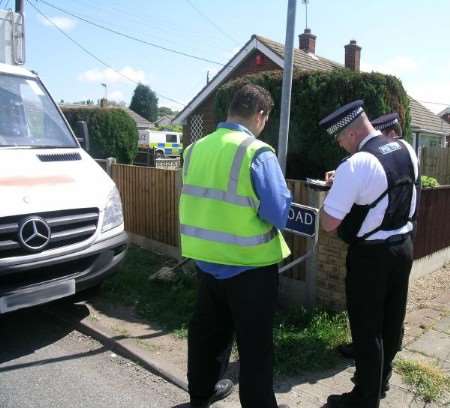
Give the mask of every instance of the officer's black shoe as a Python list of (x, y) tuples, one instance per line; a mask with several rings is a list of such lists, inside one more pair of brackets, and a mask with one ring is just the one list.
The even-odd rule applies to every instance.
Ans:
[(345, 344), (338, 346), (338, 351), (346, 358), (350, 359), (354, 359), (355, 356), (354, 351), (353, 343), (348, 343), (350, 344)]
[(215, 386), (215, 391), (213, 395), (212, 395), (207, 403), (211, 404), (216, 401), (218, 401), (224, 399), (232, 393), (233, 389), (233, 382), (229, 379), (222, 379), (217, 382)]
[(222, 379), (217, 382), (215, 386), (215, 391), (208, 400), (208, 401), (202, 404), (193, 404), (191, 401), (190, 408), (209, 408), (211, 404), (217, 401), (224, 399), (232, 393), (233, 389), (233, 382), (228, 379)]

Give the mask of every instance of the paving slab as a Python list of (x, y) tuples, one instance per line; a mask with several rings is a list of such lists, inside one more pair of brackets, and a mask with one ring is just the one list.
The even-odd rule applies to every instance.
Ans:
[(439, 331), (446, 333), (450, 335), (450, 317), (446, 317), (441, 320), (434, 326), (434, 330)]
[(450, 361), (450, 336), (449, 334), (438, 331), (432, 329), (428, 331), (414, 342), (408, 346), (409, 350), (418, 352), (438, 359), (446, 362)]

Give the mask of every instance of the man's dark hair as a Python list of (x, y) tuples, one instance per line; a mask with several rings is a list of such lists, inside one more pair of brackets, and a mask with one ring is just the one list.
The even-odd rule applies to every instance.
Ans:
[(384, 132), (388, 132), (392, 130), (394, 130), (398, 138), (402, 138), (402, 129), (400, 123), (399, 123), (394, 124), (394, 125), (387, 128), (382, 131)]
[(269, 114), (273, 107), (274, 103), (271, 94), (264, 88), (260, 86), (252, 84), (247, 84), (238, 90), (233, 96), (233, 98), (229, 108), (228, 114), (232, 116), (238, 116), (244, 118), (248, 118), (258, 112), (262, 111), (266, 114)]

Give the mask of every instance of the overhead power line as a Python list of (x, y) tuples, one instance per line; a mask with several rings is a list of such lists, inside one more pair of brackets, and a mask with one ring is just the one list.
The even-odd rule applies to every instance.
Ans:
[(446, 106), (450, 106), (450, 103), (435, 102), (429, 101), (418, 100), (419, 102), (424, 103), (439, 105)]
[[(142, 44), (168, 52), (187, 57), (193, 59), (218, 65), (222, 66), (226, 64), (220, 62), (190, 54), (185, 52), (162, 46), (158, 44), (150, 42), (122, 32), (115, 30), (80, 16), (69, 11), (54, 5), (44, 0), (39, 0), (39, 2), (48, 6), (65, 14), (73, 17), (86, 23), (119, 36), (138, 42)], [(29, 2), (31, 0), (26, 0)]]
[[(128, 80), (136, 84), (140, 84), (139, 82), (131, 78), (119, 71), (115, 69), (109, 64), (104, 61), (90, 51), (77, 41), (70, 36), (63, 30), (38, 8), (33, 4), (32, 4), (31, 0), (26, 0), (35, 10), (38, 13), (45, 19), (62, 34), (73, 43), (83, 51), (87, 54), (106, 67), (109, 68), (119, 75)], [(180, 105), (181, 106), (185, 106), (185, 103), (183, 103), (159, 93), (155, 92), (157, 96)]]
[(187, 3), (201, 16), (206, 20), (214, 27), (223, 35), (232, 41), (236, 44), (240, 44), (240, 42), (238, 41), (226, 32), (218, 25), (216, 24), (214, 20), (211, 19), (194, 5), (191, 0), (186, 0)]

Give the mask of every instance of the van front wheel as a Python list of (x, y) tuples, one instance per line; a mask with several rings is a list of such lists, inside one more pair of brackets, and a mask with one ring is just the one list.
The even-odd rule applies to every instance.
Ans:
[(155, 153), (155, 157), (158, 159), (164, 158), (164, 155), (162, 151), (158, 151)]

